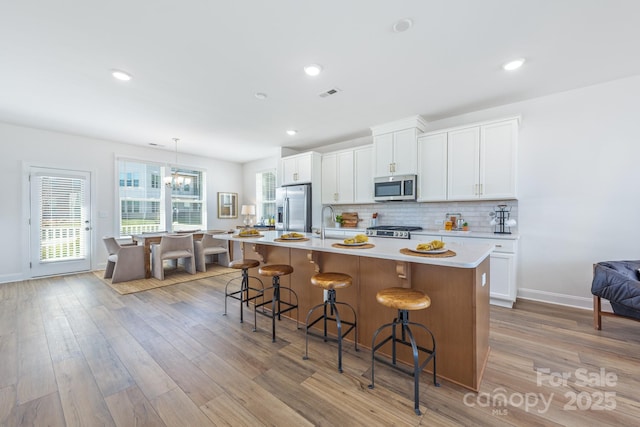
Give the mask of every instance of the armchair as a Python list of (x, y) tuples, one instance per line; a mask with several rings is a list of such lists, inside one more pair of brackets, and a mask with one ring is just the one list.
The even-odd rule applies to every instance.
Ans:
[(223, 265), (228, 267), (230, 261), (229, 257), (228, 244), (226, 240), (215, 239), (211, 233), (205, 233), (201, 240), (194, 241), (196, 269), (198, 271), (206, 271), (206, 266), (207, 256), (213, 255), (217, 255), (218, 259), (218, 264)]
[[(640, 321), (640, 260), (633, 261), (617, 261), (601, 262), (594, 265), (594, 271), (591, 291), (593, 295), (594, 311), (594, 329), (601, 330), (601, 316), (618, 316)], [(602, 311), (601, 306), (601, 297), (610, 301), (613, 312)]]
[(114, 237), (104, 237), (103, 240), (109, 255), (108, 256), (104, 277), (105, 279), (112, 278), (112, 283), (116, 283), (145, 278), (144, 255), (144, 247), (133, 245), (120, 245)]
[(182, 259), (185, 270), (191, 274), (196, 274), (194, 251), (193, 237), (190, 233), (183, 235), (166, 235), (162, 236), (160, 243), (151, 246), (152, 270), (152, 276), (158, 279), (164, 280), (164, 260), (172, 261), (177, 268), (178, 260)]

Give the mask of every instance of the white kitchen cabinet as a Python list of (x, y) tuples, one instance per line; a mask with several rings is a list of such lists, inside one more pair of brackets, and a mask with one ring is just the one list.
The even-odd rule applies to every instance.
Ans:
[(415, 127), (386, 134), (374, 136), (375, 158), (375, 176), (417, 174), (417, 141), (418, 131)]
[(448, 131), (447, 167), (448, 171), (448, 200), (507, 199), (516, 199), (517, 118), (504, 121), (479, 125)]
[(437, 201), (447, 201), (447, 149), (448, 133), (441, 133), (418, 136), (418, 176), (417, 199), (420, 202)]
[(281, 159), (281, 170), (282, 174), (281, 181), (281, 185), (311, 183), (314, 175), (314, 167), (317, 167), (320, 162), (320, 154), (313, 152), (304, 153), (290, 156)]
[(455, 243), (460, 245), (479, 244), (493, 244), (495, 249), (490, 256), (490, 304), (511, 308), (516, 299), (517, 294), (516, 271), (517, 249), (517, 240), (481, 238), (455, 237), (445, 235), (442, 239), (445, 243)]
[(341, 152), (327, 153), (322, 156), (322, 204), (342, 204), (354, 202), (354, 150), (346, 150)]
[(372, 128), (374, 147), (374, 177), (394, 175), (413, 174), (417, 174), (417, 137), (424, 132), (427, 123), (419, 116), (413, 116), (407, 118), (377, 126)]
[(452, 131), (448, 133), (448, 151), (447, 155), (448, 181), (448, 196), (449, 200), (474, 200), (479, 198), (480, 158), (480, 126)]
[(374, 203), (373, 184), (374, 173), (373, 170), (373, 146), (371, 145), (355, 148), (353, 152), (354, 168), (354, 203), (358, 203), (362, 204), (369, 203)]
[(351, 149), (322, 154), (322, 204), (330, 204), (373, 203), (373, 145), (368, 145)]
[(481, 199), (505, 199), (516, 198), (517, 194), (516, 166), (517, 162), (517, 142), (518, 124), (516, 120), (488, 124), (480, 127), (480, 149)]

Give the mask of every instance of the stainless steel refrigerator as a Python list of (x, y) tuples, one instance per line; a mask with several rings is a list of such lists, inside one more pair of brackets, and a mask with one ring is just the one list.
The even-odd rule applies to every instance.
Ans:
[(312, 224), (312, 211), (311, 184), (302, 184), (300, 185), (293, 185), (276, 188), (276, 229), (288, 231), (311, 232)]

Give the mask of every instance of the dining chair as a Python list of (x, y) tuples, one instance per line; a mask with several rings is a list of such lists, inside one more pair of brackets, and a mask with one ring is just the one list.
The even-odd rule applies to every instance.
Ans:
[(116, 283), (145, 278), (144, 255), (144, 247), (135, 245), (122, 245), (113, 237), (103, 237), (103, 241), (108, 252), (108, 257), (104, 277), (105, 279), (112, 278), (112, 283)]
[(160, 243), (151, 246), (152, 269), (152, 276), (158, 279), (164, 280), (164, 261), (171, 261), (176, 269), (181, 259), (185, 270), (191, 274), (196, 274), (193, 237), (191, 234), (185, 234), (183, 235), (166, 235), (162, 236)]
[(228, 242), (225, 240), (217, 239), (213, 237), (213, 233), (204, 233), (202, 239), (194, 241), (195, 259), (197, 271), (206, 271), (206, 265), (207, 257), (213, 255), (217, 255), (217, 261), (219, 265), (229, 266), (230, 258), (229, 260)]

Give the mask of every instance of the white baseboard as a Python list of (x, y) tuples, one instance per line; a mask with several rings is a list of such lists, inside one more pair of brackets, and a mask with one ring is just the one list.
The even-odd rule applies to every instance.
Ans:
[(505, 300), (498, 298), (492, 298), (494, 297), (490, 298), (490, 304), (493, 305), (508, 308), (513, 308), (513, 301)]
[[(593, 299), (589, 297), (589, 298), (555, 293), (531, 289), (518, 289), (517, 299), (521, 299), (535, 301), (588, 310), (593, 310)], [(602, 310), (612, 311), (609, 301), (602, 300)]]
[(0, 284), (3, 283), (7, 283), (21, 281), (25, 280), (25, 279), (22, 274), (18, 273), (12, 273), (14, 274), (10, 274), (0, 275)]

